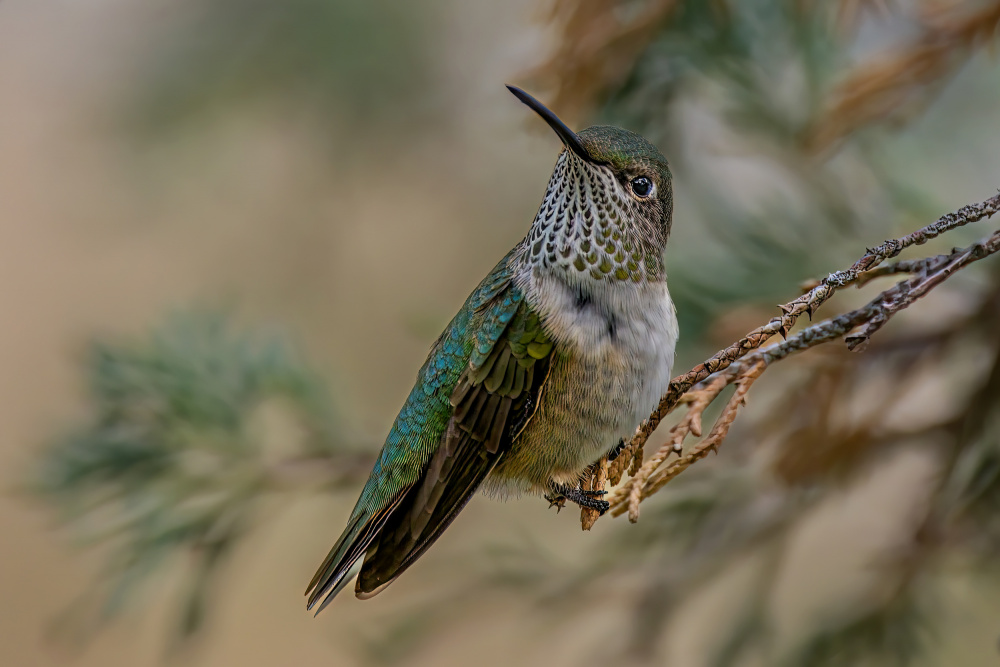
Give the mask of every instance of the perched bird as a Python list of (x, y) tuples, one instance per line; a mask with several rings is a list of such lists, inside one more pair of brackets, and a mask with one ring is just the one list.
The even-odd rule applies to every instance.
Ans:
[(570, 501), (603, 512), (609, 506), (594, 493), (581, 490), (579, 480), (584, 469), (630, 436), (668, 388), (678, 332), (675, 310), (668, 291), (663, 256), (672, 221), (672, 184), (668, 163), (658, 150), (637, 133), (611, 126), (594, 126), (575, 134), (547, 108), (519, 88), (507, 86), (514, 95), (543, 118), (566, 146), (558, 157), (543, 200), (526, 237), (504, 257), (474, 291), (432, 347), (413, 388), (396, 419), (344, 531), (306, 589), (309, 610), (322, 600), (318, 614), (350, 580), (364, 555), (354, 588), (357, 598), (367, 599), (382, 591), (430, 547), (481, 487), (500, 495), (530, 491), (560, 502)]

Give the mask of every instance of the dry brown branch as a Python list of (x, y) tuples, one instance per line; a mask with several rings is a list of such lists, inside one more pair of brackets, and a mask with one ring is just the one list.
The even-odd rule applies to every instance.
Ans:
[[(730, 428), (736, 417), (738, 409), (746, 404), (746, 395), (754, 381), (762, 374), (766, 367), (764, 361), (757, 361), (751, 364), (742, 364), (733, 382), (736, 386), (736, 390), (716, 421), (711, 432), (704, 440), (663, 469), (651, 476), (646, 486), (642, 491), (642, 495), (647, 496), (652, 494), (696, 461), (702, 459), (711, 451), (717, 451), (721, 443), (728, 434)], [(638, 517), (638, 498), (635, 502), (635, 521)], [(633, 507), (630, 507), (630, 518)]]
[[(608, 473), (609, 463), (604, 456), (600, 460), (591, 466), (585, 476), (582, 486), (584, 490), (604, 489), (608, 481)], [(589, 530), (601, 515), (595, 510), (585, 508), (581, 508), (581, 523), (584, 530)]]
[(877, 278), (900, 274), (911, 274), (923, 271), (928, 270), (928, 261), (940, 259), (938, 258), (920, 258), (922, 259), (904, 260), (870, 270), (859, 275), (857, 280), (853, 284), (856, 288), (861, 288)]
[(861, 331), (847, 337), (848, 349), (853, 350), (862, 345), (894, 315), (928, 293), (932, 289), (962, 268), (997, 251), (1000, 246), (1000, 231), (979, 242), (962, 251), (954, 253), (945, 260), (933, 257), (925, 271), (913, 279), (899, 283), (900, 290), (890, 290), (884, 293), (877, 312), (867, 319)]
[[(671, 429), (670, 437), (655, 456), (641, 468), (636, 476), (609, 496), (610, 510), (614, 517), (627, 510), (630, 522), (638, 521), (640, 501), (646, 496), (654, 492), (693, 463), (717, 448), (726, 435), (735, 418), (738, 407), (743, 405), (746, 392), (765, 367), (764, 362), (758, 362), (745, 369), (730, 369), (713, 377), (700, 389), (694, 389), (687, 395), (692, 396), (691, 405), (684, 419)], [(689, 434), (700, 437), (702, 432), (701, 419), (704, 411), (730, 383), (736, 383), (737, 389), (707, 437), (686, 454), (682, 454), (684, 441)], [(672, 452), (679, 456), (666, 469), (658, 470), (661, 464)]]
[(965, 3), (950, 3), (925, 10), (923, 20), (924, 32), (910, 44), (876, 60), (860, 63), (833, 92), (826, 109), (811, 125), (805, 136), (805, 144), (812, 152), (826, 150), (862, 126), (881, 119), (897, 119), (916, 108), (926, 99), (925, 92), (928, 88), (943, 81), (974, 53), (976, 49), (994, 40), (1000, 30), (1000, 2), (993, 2), (970, 11)]
[(920, 245), (948, 231), (993, 216), (1000, 208), (1000, 193), (982, 203), (969, 205), (956, 212), (945, 215), (930, 225), (898, 239), (892, 239), (870, 250), (848, 269), (832, 273), (806, 294), (779, 307), (782, 315), (757, 328), (732, 345), (718, 352), (709, 359), (672, 381), (670, 387), (652, 414), (639, 428), (633, 438), (632, 445), (642, 444), (659, 424), (661, 420), (675, 408), (683, 394), (698, 382), (723, 369), (761, 345), (776, 334), (786, 335), (801, 314), (806, 313), (810, 316), (838, 290), (855, 282), (859, 274), (874, 268), (883, 261), (896, 256), (904, 249), (914, 245)]
[[(845, 337), (851, 350), (866, 341), (892, 317), (966, 266), (1000, 250), (1000, 230), (965, 249), (957, 249), (950, 253), (894, 265), (894, 270), (883, 274), (908, 272), (913, 275), (881, 293), (864, 306), (808, 327), (793, 336), (787, 335), (799, 315), (805, 312), (810, 314), (840, 289), (860, 282), (885, 259), (898, 255), (904, 248), (925, 243), (938, 235), (995, 214), (1000, 208), (1000, 193), (982, 203), (968, 206), (940, 218), (930, 225), (898, 239), (890, 240), (870, 250), (847, 270), (832, 273), (807, 293), (780, 307), (782, 314), (674, 380), (657, 408), (639, 428), (620, 456), (639, 451), (663, 418), (682, 402), (691, 406), (684, 420), (672, 429), (667, 443), (645, 464), (632, 463), (633, 477), (608, 496), (614, 517), (628, 509), (630, 521), (638, 520), (638, 503), (717, 446), (726, 435), (749, 387), (767, 366), (794, 353)], [(705, 440), (662, 470), (658, 469), (672, 451), (679, 453), (686, 435), (700, 431), (700, 415), (729, 383), (737, 383), (736, 393)], [(763, 349), (758, 348), (777, 332), (787, 339)], [(601, 489), (595, 477), (589, 477), (592, 489)], [(608, 463), (603, 459), (598, 465), (606, 469)], [(847, 336), (858, 327), (863, 327), (860, 332)], [(587, 529), (594, 522), (585, 520)]]
[(696, 386), (686, 396), (690, 407), (684, 419), (672, 428), (668, 440), (652, 458), (641, 466), (628, 485), (621, 490), (623, 498), (627, 493), (630, 520), (634, 522), (638, 519), (638, 505), (641, 499), (640, 493), (645, 482), (672, 453), (680, 455), (683, 450), (683, 443), (689, 434), (699, 437), (703, 434), (701, 420), (704, 411), (718, 396), (733, 379), (731, 375), (721, 374), (704, 383), (700, 389)]

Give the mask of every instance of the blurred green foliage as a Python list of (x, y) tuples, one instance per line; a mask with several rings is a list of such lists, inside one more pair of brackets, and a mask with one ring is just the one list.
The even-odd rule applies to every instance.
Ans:
[(174, 315), (142, 342), (94, 343), (85, 367), (91, 416), (88, 422), (52, 442), (42, 453), (35, 483), (37, 492), (55, 504), (84, 542), (111, 545), (106, 571), (109, 589), (102, 616), (109, 617), (120, 611), (141, 582), (181, 551), (188, 554), (189, 582), (178, 629), (181, 636), (190, 635), (201, 625), (212, 576), (245, 531), (253, 526), (256, 503), (271, 486), (271, 468), (281, 458), (263, 435), (261, 418), (264, 411), (283, 410), (297, 427), (282, 430), (280, 449), (288, 449), (287, 441), (298, 441), (297, 448), (283, 456), (325, 460), (344, 450), (336, 438), (339, 428), (322, 381), (281, 335), (264, 332), (237, 332), (221, 314), (200, 311)]
[(136, 121), (152, 135), (248, 100), (266, 98), (314, 106), (320, 115), (336, 114), (344, 124), (371, 123), (388, 130), (408, 118), (400, 109), (416, 110), (429, 81), (432, 68), (426, 15), (434, 10), (434, 3), (410, 3), (387, 0), (289, 0), (277, 3), (260, 0), (208, 0), (189, 7), (186, 19), (168, 28), (150, 50), (150, 61), (143, 64), (145, 82), (139, 89)]
[(813, 667), (835, 667), (846, 664), (862, 667), (881, 665), (903, 667), (914, 663), (926, 653), (928, 643), (934, 634), (929, 610), (918, 601), (909, 598), (914, 594), (926, 595), (926, 590), (911, 590), (906, 591), (905, 596), (867, 614), (860, 615), (844, 625), (821, 629), (785, 661), (789, 666), (806, 665)]

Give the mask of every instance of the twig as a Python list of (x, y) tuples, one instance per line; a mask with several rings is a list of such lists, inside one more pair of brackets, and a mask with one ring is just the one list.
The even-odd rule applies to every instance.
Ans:
[[(745, 396), (751, 384), (760, 376), (767, 364), (759, 362), (735, 372), (722, 373), (708, 384), (682, 421), (671, 430), (671, 439), (650, 462), (641, 469), (638, 476), (630, 480), (627, 493), (615, 493), (609, 499), (611, 506), (610, 511), (613, 516), (621, 515), (627, 508), (630, 522), (635, 523), (639, 515), (639, 504), (643, 498), (654, 493), (671, 479), (718, 447), (726, 436), (736, 416), (738, 408), (745, 403)], [(681, 455), (680, 446), (687, 434), (701, 435), (701, 416), (704, 410), (730, 382), (735, 382), (737, 388), (706, 438), (686, 454)], [(680, 456), (665, 468), (656, 472), (659, 465), (673, 451)]]
[[(905, 272), (917, 274), (886, 290), (865, 306), (809, 327), (789, 338), (788, 330), (804, 311), (810, 315), (838, 290), (850, 285), (864, 284), (874, 276), (872, 272), (884, 259), (896, 256), (905, 248), (925, 243), (943, 233), (991, 216), (1000, 209), (1000, 193), (982, 203), (968, 206), (940, 218), (932, 224), (898, 239), (890, 240), (870, 250), (847, 270), (833, 273), (799, 298), (781, 306), (782, 314), (671, 382), (669, 389), (648, 419), (640, 426), (622, 454), (641, 452), (646, 441), (664, 417), (683, 401), (692, 405), (683, 421), (671, 430), (668, 442), (645, 464), (632, 461), (633, 477), (608, 497), (613, 517), (628, 509), (630, 521), (637, 521), (639, 503), (693, 463), (717, 447), (726, 434), (749, 387), (768, 365), (791, 354), (843, 337), (857, 327), (865, 325), (861, 331), (847, 338), (849, 349), (854, 349), (866, 341), (894, 315), (907, 307), (962, 268), (1000, 250), (1000, 230), (966, 249), (958, 249), (949, 254), (897, 263), (877, 273), (883, 275)], [(695, 425), (700, 431), (700, 417), (706, 407), (731, 382), (737, 382), (738, 389), (707, 438), (687, 454), (681, 456), (666, 468), (656, 472), (672, 451), (680, 454), (683, 441)], [(786, 341), (757, 351), (775, 332), (786, 336)], [(713, 381), (705, 383), (706, 378), (719, 373)]]
[[(604, 489), (608, 479), (608, 472), (609, 464), (606, 457), (602, 457), (597, 463), (593, 464), (585, 477), (582, 487), (585, 490), (595, 490)], [(601, 515), (595, 510), (584, 507), (581, 508), (581, 524), (584, 531), (589, 530)]]
[(761, 345), (776, 334), (786, 335), (801, 314), (806, 313), (810, 316), (838, 290), (857, 281), (859, 274), (874, 268), (883, 261), (896, 256), (904, 249), (914, 245), (921, 245), (941, 234), (993, 215), (1000, 209), (1000, 193), (982, 203), (965, 206), (956, 212), (945, 215), (930, 225), (898, 239), (893, 239), (869, 250), (848, 269), (832, 273), (807, 293), (786, 304), (779, 306), (783, 314), (749, 333), (732, 345), (718, 352), (711, 358), (671, 381), (669, 388), (657, 407), (639, 428), (630, 445), (633, 450), (641, 446), (664, 418), (677, 406), (682, 395), (698, 382), (723, 369)]
[(926, 272), (917, 278), (898, 284), (906, 287), (894, 293), (889, 298), (883, 299), (876, 314), (866, 322), (861, 332), (848, 337), (848, 348), (852, 350), (867, 342), (869, 338), (885, 324), (891, 316), (910, 305), (959, 270), (974, 262), (1000, 250), (1000, 230), (990, 237), (979, 242), (960, 252), (953, 253), (947, 262)]
[(642, 465), (630, 479), (626, 485), (616, 490), (608, 499), (613, 508), (627, 498), (628, 502), (630, 521), (635, 522), (638, 518), (638, 505), (641, 499), (640, 494), (645, 482), (673, 452), (680, 455), (684, 441), (690, 433), (699, 438), (702, 433), (701, 417), (705, 409), (734, 378), (725, 374), (720, 374), (709, 381), (687, 393), (684, 401), (691, 404), (685, 418), (671, 429), (669, 439), (650, 460)]
[(735, 380), (736, 390), (706, 438), (691, 450), (651, 477), (645, 491), (647, 495), (656, 491), (696, 461), (702, 459), (711, 451), (716, 451), (728, 433), (730, 428), (736, 417), (738, 409), (746, 404), (745, 397), (751, 386), (766, 368), (766, 364), (758, 362), (748, 366), (744, 364)]
[[(893, 275), (918, 273), (933, 269), (947, 261), (951, 256), (945, 254), (937, 256), (898, 261), (888, 265), (880, 266), (858, 274), (857, 279), (849, 284), (859, 289), (879, 278)], [(804, 292), (818, 284), (814, 282), (807, 287)]]

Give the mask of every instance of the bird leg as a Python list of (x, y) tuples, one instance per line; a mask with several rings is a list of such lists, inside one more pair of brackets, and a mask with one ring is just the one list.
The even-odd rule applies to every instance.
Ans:
[(599, 500), (600, 496), (606, 495), (607, 491), (585, 490), (564, 484), (552, 483), (550, 487), (552, 493), (544, 498), (550, 502), (550, 507), (554, 505), (560, 510), (564, 507), (567, 501), (571, 501), (582, 507), (595, 510), (602, 515), (611, 507), (607, 501)]

